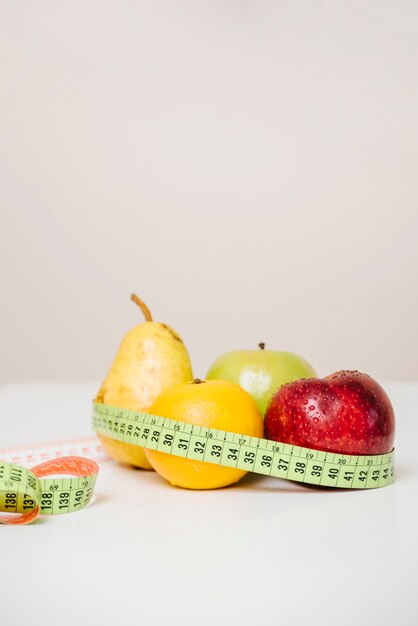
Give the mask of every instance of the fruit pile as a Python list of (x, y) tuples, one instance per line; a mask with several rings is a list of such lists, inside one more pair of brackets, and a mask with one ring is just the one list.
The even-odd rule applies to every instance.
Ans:
[[(141, 308), (146, 321), (136, 326), (124, 337), (111, 367), (94, 401), (102, 403), (249, 436), (264, 437), (276, 441), (313, 449), (342, 454), (363, 455), (385, 454), (393, 449), (395, 421), (391, 402), (381, 386), (369, 376), (356, 371), (341, 371), (323, 379), (317, 378), (311, 365), (300, 356), (287, 352), (265, 350), (265, 344), (259, 344), (259, 350), (230, 352), (219, 357), (210, 368), (205, 380), (194, 379), (188, 352), (178, 334), (165, 324), (154, 322), (147, 307), (135, 294), (130, 298)], [(105, 450), (116, 461), (143, 469), (154, 469), (173, 485), (193, 489), (214, 489), (238, 482), (246, 472), (235, 468), (219, 466), (146, 449), (99, 435)]]

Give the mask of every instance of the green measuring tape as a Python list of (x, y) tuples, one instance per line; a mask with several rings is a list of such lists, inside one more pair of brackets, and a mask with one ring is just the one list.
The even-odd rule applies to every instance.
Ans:
[[(65, 457), (60, 459), (50, 460), (35, 467), (31, 470), (12, 463), (0, 462), (0, 510), (12, 514), (1, 517), (0, 522), (7, 524), (25, 524), (34, 520), (38, 514), (51, 515), (73, 512), (86, 506), (91, 499), (98, 471), (98, 465), (93, 461), (80, 457)], [(71, 478), (60, 476), (71, 474)], [(45, 477), (52, 474), (59, 477)]]
[[(260, 438), (209, 428), (151, 414), (123, 409), (99, 403), (93, 403), (93, 429), (98, 433), (117, 440), (181, 457), (309, 484), (330, 487), (364, 489), (386, 486), (394, 482), (394, 451), (381, 455), (366, 456), (344, 455), (304, 448)], [(11, 524), (25, 524), (34, 520), (38, 514), (51, 515), (73, 512), (86, 506), (91, 499), (99, 468), (93, 460), (76, 456), (68, 456), (47, 461), (31, 469), (0, 460), (0, 511), (7, 513), (0, 519), (0, 523)]]
[(316, 485), (330, 487), (364, 489), (383, 487), (394, 482), (394, 451), (381, 455), (366, 456), (344, 455), (310, 449), (260, 438), (247, 436), (183, 422), (177, 420), (102, 404), (93, 403), (93, 429), (98, 433), (117, 440), (181, 457), (235, 468), (260, 474)]

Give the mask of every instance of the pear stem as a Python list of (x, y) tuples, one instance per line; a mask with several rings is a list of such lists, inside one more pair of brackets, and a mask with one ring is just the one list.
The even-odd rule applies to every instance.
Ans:
[(152, 321), (152, 316), (148, 308), (144, 302), (135, 294), (131, 294), (131, 299), (134, 303), (138, 305), (144, 315), (146, 321)]
[(259, 348), (262, 350), (266, 349), (265, 348), (265, 344), (266, 343), (262, 342), (258, 344)]

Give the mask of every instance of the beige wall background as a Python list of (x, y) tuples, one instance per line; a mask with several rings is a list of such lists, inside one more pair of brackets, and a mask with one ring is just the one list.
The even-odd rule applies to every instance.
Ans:
[(76, 0), (0, 2), (0, 156), (1, 380), (100, 379), (106, 371), (122, 335), (140, 319), (128, 296), (134, 290), (148, 303), (156, 318), (177, 328), (190, 349), (196, 373), (202, 376), (210, 363), (221, 351), (254, 347), (262, 340), (271, 348), (301, 352), (324, 374), (343, 368), (358, 368), (382, 379), (418, 378), (418, 105), (418, 4), (413, 1), (229, 1), (225, 2)]

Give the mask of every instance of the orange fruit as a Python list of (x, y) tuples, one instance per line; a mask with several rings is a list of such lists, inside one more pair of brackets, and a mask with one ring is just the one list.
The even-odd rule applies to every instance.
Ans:
[[(255, 402), (250, 395), (237, 384), (221, 380), (203, 381), (197, 380), (192, 382), (177, 384), (162, 392), (147, 411), (152, 414), (198, 425), (256, 437), (263, 437), (263, 420)], [(191, 489), (211, 489), (228, 486), (240, 480), (247, 472), (236, 468), (224, 467), (209, 463), (187, 459), (148, 449), (144, 451), (150, 464), (158, 473), (173, 485)]]

